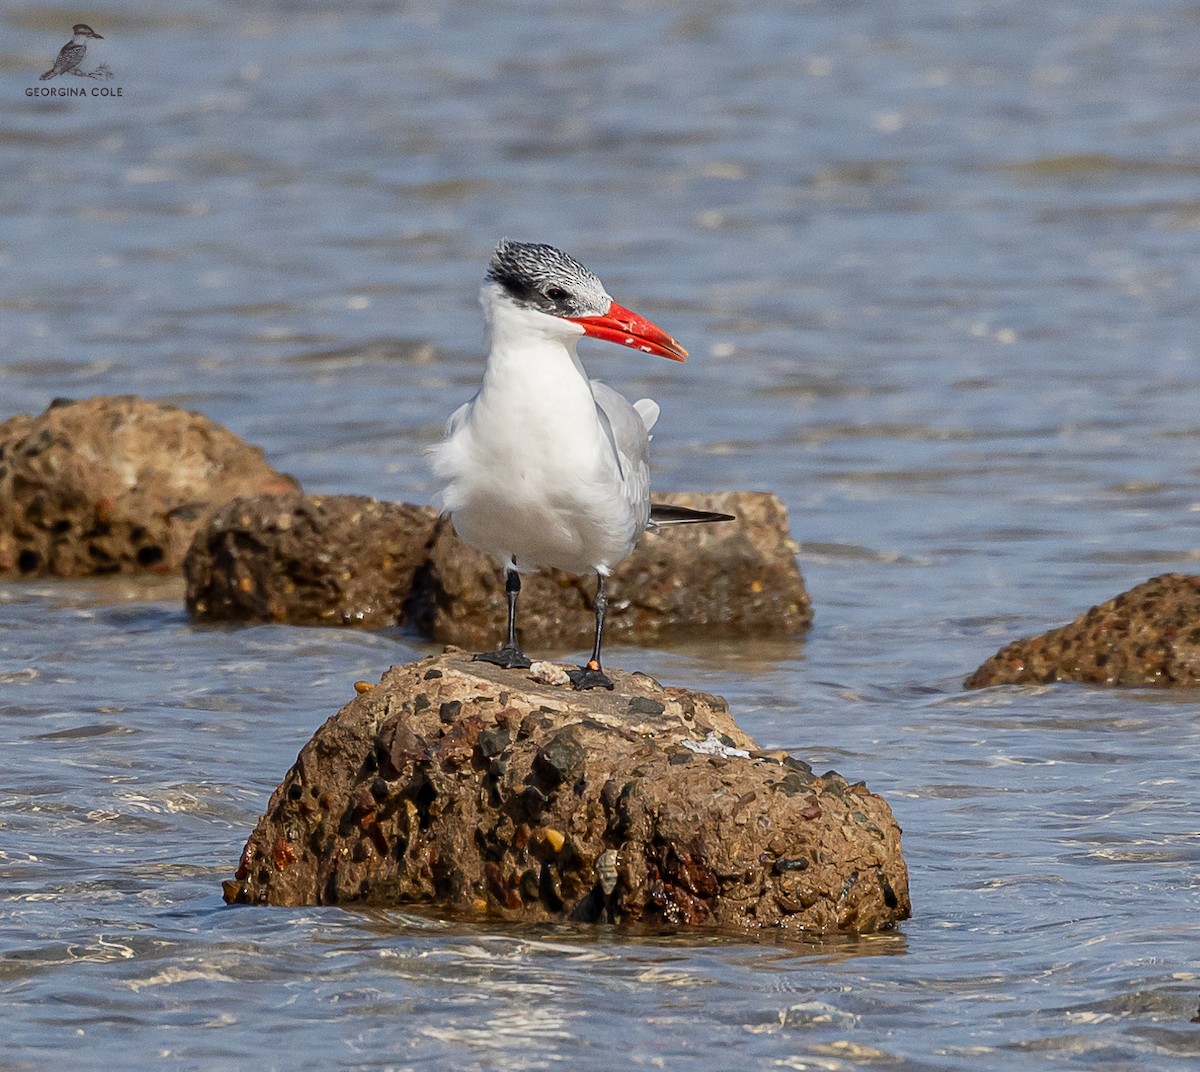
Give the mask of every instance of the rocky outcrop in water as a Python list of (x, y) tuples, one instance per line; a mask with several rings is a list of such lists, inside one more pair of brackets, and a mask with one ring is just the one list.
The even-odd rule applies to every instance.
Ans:
[(437, 513), (430, 507), (388, 503), (360, 496), (294, 494), (234, 500), (215, 512), (197, 535), (185, 561), (186, 599), (189, 610), (198, 617), (216, 620), (285, 622), (312, 625), (356, 625), (369, 628), (389, 627), (404, 619), (403, 608), (411, 593), (414, 575), (424, 564)]
[[(188, 607), (202, 618), (369, 626), (409, 623), (439, 642), (482, 648), (495, 647), (504, 630), (505, 602), (502, 577), (493, 561), (462, 543), (431, 508), (381, 503), (359, 497), (294, 495), (237, 501), (214, 514), (198, 535), (185, 565)], [(811, 604), (797, 565), (785, 507), (770, 493), (662, 495), (662, 501), (737, 514), (737, 522), (673, 527), (647, 536), (609, 581), (607, 639), (650, 640), (674, 632), (738, 635), (795, 634), (811, 623)], [(591, 643), (593, 580), (551, 570), (530, 575), (523, 580), (519, 622), (524, 645), (562, 650)]]
[(1197, 687), (1200, 683), (1200, 577), (1175, 573), (1157, 576), (1085, 612), (1068, 625), (1005, 645), (964, 682), (968, 689), (1000, 684), (1038, 684), (1050, 682), (1082, 682), (1110, 685)]
[(628, 921), (829, 933), (879, 931), (910, 915), (907, 873), (900, 849), (900, 830), (882, 798), (830, 771), (820, 776), (783, 752), (763, 753), (732, 720), (720, 697), (662, 686), (646, 676), (609, 670), (616, 691), (573, 692), (560, 667), (536, 663), (532, 671), (507, 671), (450, 652), (386, 672), (319, 729), (275, 792), (247, 844), (235, 878), (224, 884), (227, 902), (294, 906), (324, 904), (425, 905), (512, 920)]
[(124, 396), (55, 401), (40, 416), (18, 415), (0, 424), (0, 576), (50, 574), (69, 577), (142, 571), (177, 572), (195, 532), (213, 509), (236, 496), (296, 490), (296, 481), (273, 470), (260, 452), (208, 418), (170, 405)]
[[(655, 495), (659, 502), (736, 515), (735, 522), (670, 527), (645, 536), (632, 555), (615, 569), (607, 587), (606, 641), (649, 640), (669, 634), (706, 632), (738, 636), (798, 634), (812, 622), (811, 604), (796, 561), (797, 546), (790, 536), (786, 509), (775, 495), (757, 492)], [(418, 575), (408, 609), (412, 622), (424, 633), (441, 642), (469, 647), (493, 648), (503, 634), (506, 613), (502, 578), (491, 558), (466, 546), (454, 534), (449, 520), (441, 520), (434, 531), (426, 569)], [(526, 646), (577, 647), (591, 643), (595, 579), (547, 569), (522, 580), (519, 621)]]

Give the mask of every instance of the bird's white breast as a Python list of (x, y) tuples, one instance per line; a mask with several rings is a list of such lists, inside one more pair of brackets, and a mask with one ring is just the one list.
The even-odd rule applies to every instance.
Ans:
[(430, 452), (434, 472), (448, 480), (441, 499), (461, 539), (507, 564), (514, 560), (521, 569), (552, 565), (575, 573), (606, 572), (630, 552), (646, 523), (631, 506), (621, 467), (599, 416), (591, 387), (574, 352), (573, 324), (553, 331), (506, 331), (505, 314), (519, 310), (502, 310), (493, 319), (492, 347), (482, 385), (474, 399), (450, 419), (445, 440)]

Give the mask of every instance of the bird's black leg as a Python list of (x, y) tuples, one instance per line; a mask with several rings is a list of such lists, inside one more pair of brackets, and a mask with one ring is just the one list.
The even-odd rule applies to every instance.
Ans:
[(501, 648), (495, 652), (475, 654), (472, 659), (491, 663), (506, 669), (520, 668), (525, 669), (531, 667), (531, 661), (521, 650), (518, 644), (516, 634), (516, 617), (517, 601), (521, 586), (519, 573), (514, 569), (506, 569), (506, 582), (505, 586), (508, 606), (507, 639)]
[(596, 621), (594, 646), (591, 659), (584, 667), (566, 671), (575, 689), (584, 690), (600, 687), (610, 690), (614, 688), (613, 683), (601, 670), (600, 657), (607, 604), (605, 592), (605, 578), (603, 574), (598, 574), (597, 591), (594, 604)]

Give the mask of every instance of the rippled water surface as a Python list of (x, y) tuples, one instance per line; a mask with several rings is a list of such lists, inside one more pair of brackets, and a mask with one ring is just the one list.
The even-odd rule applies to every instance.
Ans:
[[(693, 351), (685, 367), (590, 343), (584, 357), (592, 373), (663, 404), (654, 446), (660, 488), (769, 488), (786, 501), (818, 617), (805, 641), (613, 649), (610, 662), (725, 694), (752, 735), (882, 791), (903, 825), (916, 914), (893, 935), (816, 946), (601, 930), (518, 930), (396, 913), (227, 909), (219, 891), (269, 793), (316, 727), (353, 694), (351, 684), (428, 650), (407, 634), (193, 626), (176, 582), (7, 583), (0, 587), (0, 1069), (128, 1067), (462, 1069), (1193, 1069), (1197, 1063), (1200, 696), (1069, 687), (962, 692), (961, 679), (1006, 640), (1051, 626), (1161, 571), (1196, 571), (1200, 425), (1196, 316), (1200, 301), (1200, 8), (1188, 2), (666, 3), (177, 3), (118, 2), (90, 9), (7, 3), (0, 10), (0, 420), (64, 396), (135, 392), (200, 409), (256, 444), (309, 489), (428, 502), (433, 490), (419, 453), (479, 376), (481, 328), (475, 293), (489, 250), (501, 235), (558, 243), (598, 271), (617, 298), (664, 325)], [(80, 18), (93, 24), (122, 97), (55, 100), (25, 96)]]

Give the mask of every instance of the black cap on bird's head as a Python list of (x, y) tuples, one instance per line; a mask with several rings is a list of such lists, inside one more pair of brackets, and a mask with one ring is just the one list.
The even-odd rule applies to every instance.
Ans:
[(500, 285), (510, 299), (519, 305), (560, 317), (605, 314), (611, 302), (600, 280), (588, 269), (565, 253), (550, 245), (538, 243), (525, 243), (504, 239), (497, 247), (489, 264), (488, 278)]
[(74, 24), (73, 33), (77, 35), (82, 34), (82, 35), (98, 39), (103, 39), (101, 35), (92, 30), (87, 24)]
[(508, 299), (521, 308), (533, 310), (578, 324), (588, 335), (682, 362), (687, 352), (670, 336), (655, 325), (613, 301), (596, 275), (569, 255), (550, 245), (539, 243), (525, 243), (504, 239), (497, 247), (489, 264), (488, 279), (498, 285)]

